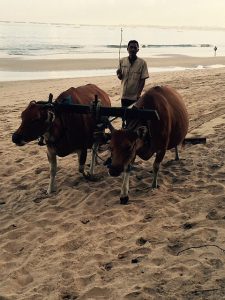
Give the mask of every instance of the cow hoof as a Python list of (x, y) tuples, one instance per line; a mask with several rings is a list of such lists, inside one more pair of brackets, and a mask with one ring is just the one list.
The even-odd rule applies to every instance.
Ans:
[(89, 181), (97, 182), (98, 181), (102, 178), (101, 177), (100, 175), (91, 175), (89, 172), (85, 173), (87, 172), (83, 173), (84, 178)]
[(159, 189), (160, 187), (161, 186), (157, 184), (156, 186), (152, 186), (152, 190)]
[(123, 205), (127, 205), (129, 200), (129, 197), (127, 196), (123, 197), (120, 197), (120, 204)]
[(90, 182), (93, 177), (94, 176), (89, 173), (89, 172), (84, 172), (82, 173), (83, 177), (87, 180), (90, 180)]
[(52, 191), (47, 190), (46, 192), (47, 193), (45, 194), (50, 196), (54, 194), (55, 192), (56, 194), (56, 190), (50, 190)]
[(46, 192), (47, 195), (51, 195), (51, 194), (56, 192), (57, 190), (56, 186), (53, 186), (55, 187), (48, 188)]

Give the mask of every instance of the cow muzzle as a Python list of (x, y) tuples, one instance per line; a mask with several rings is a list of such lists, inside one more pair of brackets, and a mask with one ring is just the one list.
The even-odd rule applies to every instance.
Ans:
[(12, 138), (12, 142), (16, 144), (18, 146), (22, 146), (26, 144), (26, 143), (23, 139), (22, 135), (19, 134), (15, 132), (14, 134), (13, 132)]
[(112, 166), (108, 166), (109, 170), (109, 175), (113, 177), (118, 177), (123, 171), (123, 167), (115, 167), (111, 165)]

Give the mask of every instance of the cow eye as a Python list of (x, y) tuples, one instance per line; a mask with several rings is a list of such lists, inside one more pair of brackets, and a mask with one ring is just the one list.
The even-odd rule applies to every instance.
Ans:
[(131, 152), (133, 148), (133, 146), (132, 145), (128, 145), (127, 147), (126, 145), (126, 149), (125, 147), (126, 152)]
[(40, 120), (41, 119), (37, 118), (30, 121), (34, 124), (40, 121)]

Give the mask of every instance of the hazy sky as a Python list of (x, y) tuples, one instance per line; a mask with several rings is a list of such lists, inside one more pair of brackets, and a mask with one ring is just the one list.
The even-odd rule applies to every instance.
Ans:
[(134, 0), (45, 0), (0, 0), (0, 20), (15, 21), (55, 22), (60, 23), (85, 24), (101, 24), (124, 25), (134, 25), (138, 24), (143, 25), (192, 26), (204, 26), (225, 27), (225, 0)]

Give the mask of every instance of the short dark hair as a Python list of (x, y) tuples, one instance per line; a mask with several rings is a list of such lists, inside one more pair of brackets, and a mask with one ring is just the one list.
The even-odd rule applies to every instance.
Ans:
[(131, 43), (136, 43), (139, 49), (139, 45), (138, 41), (134, 40), (130, 40), (128, 43), (128, 47), (127, 45), (128, 48)]

